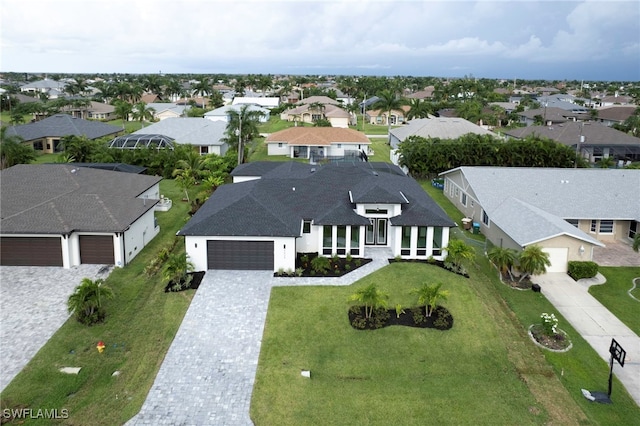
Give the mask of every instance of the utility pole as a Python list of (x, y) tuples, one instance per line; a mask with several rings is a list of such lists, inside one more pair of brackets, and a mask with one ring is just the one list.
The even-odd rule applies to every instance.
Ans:
[(576, 147), (576, 155), (575, 164), (574, 168), (577, 168), (578, 164), (578, 161), (580, 153), (580, 144), (584, 142), (584, 138), (583, 133), (584, 122), (581, 122), (580, 127), (579, 141), (577, 142)]

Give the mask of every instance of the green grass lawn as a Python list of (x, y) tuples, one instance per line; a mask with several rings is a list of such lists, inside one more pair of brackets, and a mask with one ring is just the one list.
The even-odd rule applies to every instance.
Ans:
[(629, 296), (628, 292), (633, 286), (633, 279), (640, 276), (640, 268), (636, 267), (599, 267), (599, 272), (603, 274), (607, 280), (604, 285), (591, 286), (588, 292), (604, 305), (609, 310), (632, 330), (640, 336), (640, 303)]
[[(142, 128), (142, 124), (138, 121), (126, 121), (125, 124), (124, 129), (127, 134), (131, 133)], [(107, 124), (113, 125), (122, 128), (122, 119), (115, 119), (117, 120), (112, 120), (107, 122)], [(146, 122), (145, 127), (149, 125), (150, 124)]]
[[(148, 278), (142, 271), (159, 250), (176, 238), (175, 233), (187, 220), (187, 203), (180, 202), (181, 192), (173, 180), (163, 180), (160, 184), (162, 193), (175, 200), (171, 211), (155, 213), (162, 231), (126, 268), (116, 268), (105, 282), (115, 292), (115, 299), (106, 303), (107, 319), (104, 324), (88, 327), (81, 325), (73, 317), (68, 320), (6, 388), (1, 394), (2, 408), (20, 407), (68, 409), (70, 417), (64, 424), (84, 424), (107, 425), (123, 424), (139, 411), (194, 294), (193, 290), (177, 293), (163, 293), (164, 286), (159, 275)], [(63, 375), (56, 370), (64, 366), (83, 367), (79, 375)], [(99, 354), (95, 347), (101, 339), (108, 346), (103, 354)], [(117, 370), (122, 372), (117, 378), (110, 375)]]
[(36, 158), (31, 164), (41, 164), (52, 163), (56, 163), (59, 158), (61, 155), (61, 153), (55, 153), (51, 154), (47, 153), (41, 153), (43, 154), (38, 154)]

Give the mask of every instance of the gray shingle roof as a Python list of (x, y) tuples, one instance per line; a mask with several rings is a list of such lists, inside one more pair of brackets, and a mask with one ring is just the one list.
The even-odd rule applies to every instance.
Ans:
[(168, 118), (133, 132), (133, 134), (159, 134), (171, 137), (178, 143), (195, 145), (199, 146), (220, 145), (225, 143), (221, 140), (227, 127), (227, 123), (220, 121), (214, 121), (203, 118), (191, 117), (181, 117), (177, 118)]
[(76, 118), (66, 114), (57, 114), (37, 122), (10, 127), (6, 130), (8, 135), (16, 135), (22, 137), (25, 141), (29, 141), (49, 137), (62, 137), (71, 135), (78, 136), (85, 136), (90, 139), (95, 139), (106, 136), (116, 134), (123, 131), (119, 127), (104, 123)]
[(78, 167), (71, 164), (43, 164), (41, 165), (19, 165), (3, 170), (0, 174), (1, 183), (0, 226), (2, 234), (66, 234), (74, 231), (97, 232), (123, 232), (138, 218), (156, 204), (158, 200), (143, 200), (136, 197), (159, 182), (162, 178), (156, 177)]
[(488, 135), (497, 136), (496, 134), (462, 118), (452, 117), (439, 117), (435, 118), (416, 119), (409, 121), (407, 125), (390, 130), (392, 136), (391, 143), (393, 148), (397, 148), (398, 141), (402, 142), (410, 136), (420, 136), (426, 138), (456, 139), (466, 134), (472, 133), (482, 135)]
[[(395, 166), (376, 167), (376, 163), (348, 163), (313, 166), (291, 162), (263, 168), (265, 172), (261, 179), (221, 186), (198, 211), (181, 231), (179, 235), (290, 236), (300, 236), (302, 219), (312, 219), (316, 225), (368, 225), (368, 219), (355, 213), (354, 207), (349, 198), (349, 192), (353, 191), (363, 197), (360, 201), (383, 203), (402, 203), (408, 214), (406, 218), (403, 214), (391, 219), (392, 225), (455, 226), (441, 208), (431, 199), (414, 179), (405, 175)], [(259, 164), (244, 167), (236, 174), (243, 175), (262, 168)], [(371, 190), (380, 192), (374, 195)]]
[(535, 135), (548, 138), (563, 144), (570, 146), (575, 146), (580, 139), (580, 135), (584, 136), (584, 141), (580, 146), (603, 145), (607, 146), (616, 145), (623, 145), (640, 146), (640, 138), (635, 137), (602, 124), (598, 123), (569, 122), (550, 126), (532, 126), (521, 128), (516, 128), (505, 131), (505, 134), (515, 138), (521, 139), (531, 135)]
[(464, 167), (444, 172), (444, 175), (461, 169), (471, 190), (490, 218), (499, 206), (509, 197), (514, 197), (549, 213), (564, 219), (617, 219), (640, 220), (640, 170), (628, 169), (569, 169), (547, 168)]

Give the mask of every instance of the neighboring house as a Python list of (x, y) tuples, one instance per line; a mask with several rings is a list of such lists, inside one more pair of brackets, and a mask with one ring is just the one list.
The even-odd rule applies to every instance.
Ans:
[(36, 151), (44, 153), (52, 153), (64, 151), (61, 143), (61, 139), (66, 136), (83, 136), (89, 139), (96, 139), (107, 136), (114, 136), (123, 132), (122, 128), (104, 123), (76, 118), (66, 114), (57, 114), (36, 122), (9, 127), (7, 130), (7, 136), (20, 136), (23, 140), (23, 144), (29, 145)]
[(567, 262), (575, 260), (586, 261), (592, 260), (593, 248), (609, 241), (622, 241), (630, 243), (634, 235), (640, 231), (640, 170), (577, 169), (476, 167), (464, 166), (441, 173), (444, 180), (444, 193), (462, 213), (480, 225), (481, 232), (495, 245), (520, 250), (530, 245), (537, 244), (550, 254), (551, 265), (547, 272), (567, 272)]
[(2, 187), (0, 209), (0, 261), (1, 265), (30, 266), (60, 266), (66, 268), (82, 264), (111, 264), (121, 266), (128, 264), (160, 231), (155, 221), (154, 208), (160, 197), (159, 188), (160, 177), (156, 177), (82, 167), (72, 164), (42, 164), (38, 165), (17, 165), (1, 171)]
[(203, 118), (195, 117), (184, 117), (182, 118), (168, 118), (138, 130), (127, 136), (120, 137), (123, 138), (132, 138), (151, 135), (162, 135), (168, 137), (167, 139), (173, 139), (172, 143), (189, 144), (195, 147), (201, 155), (211, 154), (224, 155), (228, 149), (228, 145), (224, 140), (227, 123), (219, 121), (217, 122)]
[(270, 110), (270, 109), (278, 107), (280, 102), (280, 97), (235, 97), (232, 102), (232, 105), (247, 104), (255, 104), (262, 107)]
[(640, 138), (635, 137), (599, 123), (585, 122), (567, 122), (567, 123), (550, 126), (532, 126), (507, 130), (504, 132), (507, 136), (518, 139), (523, 139), (531, 135), (545, 137), (574, 148), (584, 158), (591, 163), (599, 162), (603, 158), (611, 157), (617, 161), (640, 161)]
[(90, 105), (86, 106), (78, 106), (68, 105), (63, 108), (63, 112), (71, 115), (76, 118), (100, 120), (113, 120), (117, 118), (115, 114), (115, 107), (112, 105), (100, 102), (90, 101)]
[[(213, 121), (222, 121), (228, 123), (229, 121), (230, 111), (240, 112), (240, 110), (243, 105), (228, 105), (215, 109), (204, 114), (204, 118)], [(268, 122), (270, 115), (270, 111), (267, 109), (253, 104), (249, 104), (248, 111), (257, 111), (261, 114), (259, 120), (262, 124)]]
[(37, 95), (41, 94), (46, 94), (50, 99), (54, 99), (60, 96), (64, 91), (66, 84), (55, 80), (50, 80), (46, 78), (44, 80), (40, 80), (28, 83), (24, 85), (20, 86), (20, 91), (24, 93), (31, 93)]
[(617, 105), (633, 105), (634, 101), (633, 97), (620, 95), (617, 92), (613, 95), (604, 96), (593, 100), (597, 103), (602, 107)]
[(597, 120), (607, 126), (611, 126), (614, 124), (620, 124), (622, 123), (634, 114), (637, 108), (636, 106), (613, 106), (601, 108), (597, 110)]
[(585, 114), (577, 114), (565, 109), (554, 107), (541, 108), (528, 110), (517, 113), (520, 123), (526, 126), (531, 126), (536, 124), (536, 119), (541, 119), (544, 124), (548, 126), (555, 124), (564, 123), (568, 121), (577, 121), (578, 118), (585, 118)]
[(175, 103), (148, 103), (146, 108), (152, 108), (154, 112), (153, 113), (154, 120), (161, 121), (168, 118), (177, 118), (186, 116), (186, 111), (191, 108), (188, 104), (179, 105)]
[[(575, 101), (580, 99), (568, 94), (555, 94), (557, 95), (541, 96), (537, 97), (536, 100), (542, 107), (553, 108), (559, 108), (578, 114), (588, 114), (590, 108), (575, 103)], [(585, 104), (589, 101), (586, 99), (581, 99)]]
[(382, 125), (389, 125), (389, 121), (391, 125), (396, 125), (404, 123), (406, 119), (406, 116), (411, 107), (407, 105), (403, 105), (400, 109), (392, 110), (390, 115), (388, 111), (378, 110), (367, 110), (365, 113), (365, 117), (367, 121), (371, 124)]
[(436, 138), (448, 140), (453, 140), (470, 133), (481, 135), (489, 135), (498, 137), (496, 134), (462, 118), (436, 117), (428, 118), (416, 119), (409, 121), (407, 125), (390, 130), (389, 143), (391, 147), (390, 157), (394, 164), (398, 164), (399, 156), (397, 149), (400, 143), (411, 136), (419, 136), (425, 138)]
[[(490, 101), (489, 106), (497, 106), (503, 109), (504, 110), (506, 114), (510, 114), (512, 112), (516, 109), (518, 105), (510, 102), (491, 102)], [(499, 89), (495, 89), (494, 91), (497, 90), (501, 90)]]
[(322, 160), (323, 158), (340, 157), (361, 158), (364, 151), (365, 156), (371, 143), (364, 133), (351, 129), (328, 127), (293, 127), (269, 135), (266, 140), (268, 155), (283, 155), (293, 158), (305, 158), (313, 160)]
[(235, 183), (220, 186), (177, 235), (185, 236), (186, 251), (196, 270), (215, 269), (294, 270), (297, 253), (311, 253), (366, 258), (368, 250), (383, 247), (391, 250), (393, 256), (414, 259), (445, 259), (451, 226), (455, 225), (414, 179), (404, 174), (400, 169), (387, 163), (340, 163), (313, 166), (296, 162), (258, 162), (244, 164), (232, 171)]
[(290, 121), (306, 123), (313, 123), (321, 119), (329, 120), (332, 127), (343, 128), (348, 128), (351, 116), (347, 111), (334, 104), (307, 103), (306, 100), (300, 102), (297, 107), (284, 111), (281, 115), (281, 119), (285, 121)]
[(406, 97), (412, 99), (418, 99), (429, 100), (433, 98), (433, 94), (435, 90), (435, 86), (428, 86), (423, 90), (412, 93), (407, 95)]

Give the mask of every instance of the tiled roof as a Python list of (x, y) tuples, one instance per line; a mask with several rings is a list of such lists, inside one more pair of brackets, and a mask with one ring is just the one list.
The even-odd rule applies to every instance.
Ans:
[[(455, 226), (440, 207), (431, 199), (414, 179), (405, 175), (395, 166), (376, 167), (376, 163), (362, 163), (358, 162), (312, 166), (307, 164), (300, 164), (289, 169), (293, 172), (286, 176), (287, 163), (274, 167), (268, 167), (261, 179), (225, 185), (219, 188), (199, 210), (178, 234), (183, 235), (264, 236), (299, 236), (302, 220), (312, 219), (316, 225), (368, 225), (369, 220), (355, 212), (349, 193), (356, 194), (359, 202), (374, 203), (402, 203), (406, 213), (391, 219), (392, 225)], [(236, 173), (240, 175), (249, 175), (248, 167)]]
[(311, 145), (315, 146), (330, 145), (333, 143), (348, 143), (369, 144), (370, 142), (364, 133), (351, 129), (327, 127), (292, 127), (269, 135), (266, 140), (266, 143), (286, 143), (294, 145)]
[(33, 123), (9, 127), (7, 130), (7, 135), (16, 135), (22, 137), (25, 141), (29, 141), (48, 137), (81, 136), (85, 136), (90, 139), (94, 139), (119, 133), (123, 130), (119, 127), (104, 123), (76, 118), (66, 114), (57, 114)]
[(0, 211), (0, 229), (3, 234), (65, 234), (76, 231), (93, 232), (123, 232), (137, 219), (156, 204), (158, 200), (146, 200), (135, 198), (162, 180), (157, 177), (79, 167), (72, 164), (43, 164), (41, 165), (17, 165), (2, 171), (0, 175), (2, 185)]

